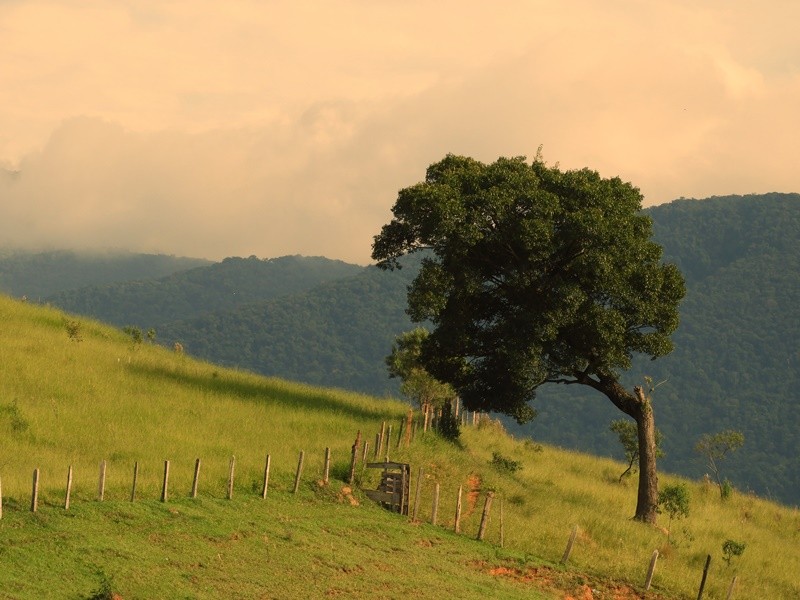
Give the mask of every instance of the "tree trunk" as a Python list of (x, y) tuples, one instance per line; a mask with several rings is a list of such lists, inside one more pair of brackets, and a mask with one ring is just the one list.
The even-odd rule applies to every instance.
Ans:
[(636, 386), (634, 390), (637, 401), (633, 416), (637, 423), (639, 454), (639, 477), (637, 503), (634, 519), (651, 524), (656, 524), (658, 500), (658, 479), (656, 465), (655, 427), (652, 406), (641, 387)]
[(641, 387), (636, 385), (633, 395), (628, 391), (612, 376), (599, 376), (597, 380), (581, 375), (576, 377), (578, 383), (590, 386), (606, 395), (617, 408), (634, 419), (637, 425), (639, 456), (639, 477), (636, 512), (633, 519), (651, 524), (656, 524), (658, 501), (658, 482), (656, 462), (655, 426), (652, 405)]

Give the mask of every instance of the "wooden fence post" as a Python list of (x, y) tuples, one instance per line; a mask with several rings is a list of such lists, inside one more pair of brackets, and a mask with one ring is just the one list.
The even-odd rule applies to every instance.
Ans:
[(295, 495), (299, 489), (301, 476), (303, 467), (304, 457), (304, 451), (301, 450), (299, 456), (298, 464), (296, 474), (293, 491)]
[(481, 541), (484, 539), (487, 526), (488, 526), (489, 515), (493, 498), (495, 493), (490, 491), (487, 495), (485, 502), (478, 533), (476, 540)]
[(37, 467), (33, 472), (32, 494), (31, 501), (31, 512), (37, 512), (38, 502), (39, 480), (39, 470)]
[(2, 519), (2, 481), (0, 477), (0, 519)]
[(500, 502), (500, 547), (504, 548), (505, 535), (504, 522), (504, 505), (503, 496), (501, 495), (499, 500)]
[(262, 491), (262, 499), (266, 499), (268, 491), (269, 475), (271, 463), (271, 455), (267, 453), (266, 458), (263, 482)]
[(707, 555), (707, 557), (704, 568), (698, 595), (697, 600), (701, 600), (703, 595), (711, 560), (711, 555)]
[(412, 517), (412, 521), (417, 521), (418, 517), (420, 498), (421, 485), (423, 478), (423, 470), (421, 466), (418, 471), (418, 475), (416, 484), (415, 489), (415, 497), (413, 513)]
[(733, 596), (733, 592), (737, 581), (737, 576), (734, 576), (727, 591), (726, 600), (730, 600)]
[(168, 489), (169, 471), (170, 461), (165, 459), (164, 464), (164, 471), (162, 487), (161, 498), (161, 502), (168, 502)]
[(579, 526), (575, 525), (572, 531), (567, 545), (564, 553), (561, 560), (561, 564), (565, 564), (568, 560), (572, 550), (577, 534)]
[(348, 484), (352, 485), (354, 481), (356, 465), (358, 460), (358, 454), (359, 448), (361, 441), (361, 433), (359, 429), (354, 443), (351, 449), (351, 461), (348, 479)]
[(387, 428), (385, 441), (386, 441), (385, 445), (386, 449), (385, 456), (385, 462), (387, 463), (389, 462), (389, 458), (390, 444), (392, 432), (392, 425), (390, 424)]
[(231, 501), (233, 494), (234, 483), (235, 461), (235, 456), (232, 456), (229, 462), (229, 473), (227, 485), (227, 489), (226, 498)]
[(192, 486), (190, 496), (193, 500), (197, 497), (199, 482), (199, 477), (201, 465), (201, 460), (198, 456), (195, 463)]
[(431, 524), (436, 525), (438, 510), (440, 490), (440, 483), (436, 482), (434, 488), (433, 500), (432, 505)]
[(377, 461), (379, 456), (381, 444), (381, 435), (380, 433), (376, 433), (375, 439), (374, 456), (374, 460), (376, 460)]
[(383, 451), (383, 445), (386, 438), (386, 421), (383, 421), (381, 427), (379, 440), (376, 446), (376, 458), (378, 458)]
[(650, 589), (657, 561), (659, 554), (658, 550), (655, 550), (652, 555), (650, 562), (646, 579), (645, 584), (645, 591), (648, 591)]
[(107, 464), (105, 458), (100, 464), (99, 478), (98, 489), (98, 497), (99, 501), (104, 501), (105, 486), (106, 472), (106, 468)]
[(138, 461), (135, 461), (134, 465), (133, 474), (133, 479), (131, 491), (130, 502), (134, 502), (135, 500), (136, 491), (138, 478), (138, 474), (139, 468)]
[(462, 510), (462, 498), (463, 486), (459, 486), (456, 507), (454, 527), (454, 533), (460, 533), (460, 522)]
[(401, 418), (398, 430), (398, 437), (396, 445), (396, 449), (400, 449), (402, 445), (403, 435), (404, 434), (405, 418)]
[(330, 447), (326, 447), (325, 451), (325, 455), (323, 473), (323, 485), (328, 486), (329, 482), (330, 465), (331, 457)]
[(410, 448), (412, 433), (413, 413), (413, 409), (410, 409), (406, 418), (405, 433), (405, 446)]
[(69, 510), (70, 504), (70, 498), (72, 485), (73, 473), (72, 465), (69, 465), (68, 469), (66, 489), (64, 508), (65, 510)]
[(368, 455), (369, 453), (369, 442), (365, 441), (363, 446), (362, 465), (362, 471), (363, 469), (363, 465), (366, 464)]

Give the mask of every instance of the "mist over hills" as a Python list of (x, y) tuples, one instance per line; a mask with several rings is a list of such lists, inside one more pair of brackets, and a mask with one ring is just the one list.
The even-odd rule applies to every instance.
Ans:
[(132, 253), (118, 250), (82, 252), (70, 250), (27, 251), (16, 249), (0, 249), (0, 291), (16, 297), (25, 296), (32, 300), (40, 300), (57, 293), (86, 287), (146, 278), (155, 278), (197, 267), (212, 265), (211, 261), (203, 259), (151, 254)]
[[(674, 336), (675, 352), (656, 361), (639, 360), (625, 377), (626, 385), (640, 384), (646, 375), (661, 383), (654, 394), (657, 427), (664, 433), (665, 458), (659, 462), (662, 469), (698, 478), (707, 470), (692, 449), (699, 435), (731, 428), (743, 431), (746, 445), (722, 465), (722, 473), (738, 487), (791, 504), (800, 504), (800, 399), (797, 392), (800, 376), (800, 194), (776, 194), (718, 197), (702, 200), (680, 200), (646, 210), (653, 218), (655, 239), (664, 246), (666, 260), (677, 263), (687, 280), (687, 295), (681, 307), (681, 324)], [(132, 282), (111, 283), (53, 295), (47, 300), (70, 311), (123, 325), (158, 328), (158, 340), (167, 345), (179, 340), (190, 354), (226, 365), (305, 382), (383, 395), (397, 392), (396, 381), (388, 379), (383, 361), (396, 335), (412, 326), (404, 312), (406, 287), (418, 270), (413, 259), (401, 271), (387, 272), (318, 258), (290, 257), (268, 260), (235, 258), (170, 275)], [(533, 403), (540, 414), (534, 422), (523, 427), (508, 425), (514, 432), (561, 446), (620, 457), (619, 445), (608, 427), (610, 420), (624, 418), (604, 397), (574, 389), (581, 386), (544, 386)]]

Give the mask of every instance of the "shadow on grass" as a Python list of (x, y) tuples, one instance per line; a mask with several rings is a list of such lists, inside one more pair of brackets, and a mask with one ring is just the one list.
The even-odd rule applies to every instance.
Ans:
[[(257, 382), (246, 381), (242, 378), (214, 371), (207, 375), (189, 373), (167, 367), (133, 364), (128, 369), (142, 376), (197, 389), (206, 392), (214, 392), (246, 400), (283, 405), (288, 408), (330, 412), (347, 415), (357, 419), (378, 419), (385, 418), (386, 413), (378, 408), (372, 409), (354, 404), (338, 396), (337, 392), (309, 386), (265, 378)], [(342, 396), (348, 392), (341, 392)]]

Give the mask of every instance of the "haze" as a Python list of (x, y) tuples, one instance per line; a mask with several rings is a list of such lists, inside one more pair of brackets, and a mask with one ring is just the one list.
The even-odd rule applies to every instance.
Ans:
[(428, 2), (380, 0), (263, 2), (65, 1), (0, 0), (0, 245), (20, 247), (117, 248), (219, 259), (228, 256), (320, 255), (368, 264), (372, 238), (388, 220), (398, 189), (422, 180), (426, 167), (450, 152), (491, 162), (500, 156), (534, 155), (541, 144), (544, 158), (565, 168), (591, 167), (605, 176), (618, 176), (642, 189), (648, 206), (682, 197), (800, 191), (800, 36), (800, 2), (775, 0), (766, 4), (741, 0), (719, 1)]

